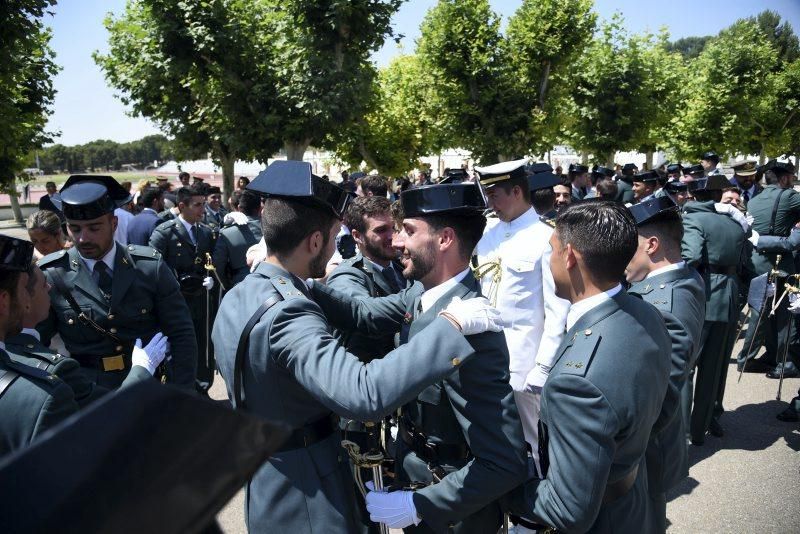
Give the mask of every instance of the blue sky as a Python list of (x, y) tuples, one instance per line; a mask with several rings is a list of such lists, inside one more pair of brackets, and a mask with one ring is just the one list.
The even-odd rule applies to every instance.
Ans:
[[(61, 131), (61, 136), (55, 141), (67, 145), (79, 144), (98, 139), (110, 139), (121, 142), (138, 139), (149, 134), (158, 133), (158, 129), (146, 119), (127, 117), (125, 106), (113, 96), (114, 91), (106, 85), (105, 79), (91, 57), (93, 50), (107, 50), (107, 34), (102, 22), (108, 12), (122, 13), (126, 0), (60, 0), (52, 17), (47, 17), (45, 21), (53, 30), (52, 46), (56, 53), (56, 61), (63, 69), (54, 81), (57, 94), (48, 129)], [(656, 31), (664, 25), (674, 38), (714, 34), (740, 18), (753, 15), (765, 9), (772, 9), (791, 23), (796, 33), (800, 34), (800, 0), (595, 0), (595, 11), (603, 18), (609, 18), (616, 10), (622, 13), (631, 32)], [(396, 32), (405, 35), (401, 45), (406, 52), (412, 52), (425, 13), (436, 4), (436, 0), (408, 0), (400, 9), (393, 22)], [(505, 18), (513, 14), (522, 0), (491, 0), (492, 8)], [(373, 56), (378, 65), (384, 65), (401, 50), (391, 41)]]

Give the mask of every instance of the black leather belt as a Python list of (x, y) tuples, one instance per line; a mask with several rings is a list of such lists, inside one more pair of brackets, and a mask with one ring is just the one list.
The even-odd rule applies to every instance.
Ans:
[(465, 460), (471, 455), (470, 450), (466, 444), (454, 444), (434, 443), (430, 442), (424, 434), (410, 430), (406, 427), (408, 423), (404, 419), (399, 426), (399, 435), (405, 444), (421, 459), (429, 464), (449, 463), (455, 461)]
[(711, 274), (730, 275), (732, 276), (737, 274), (737, 266), (727, 266), (711, 265), (706, 266), (706, 272)]
[(283, 445), (277, 452), (285, 452), (302, 448), (308, 447), (327, 438), (337, 430), (338, 426), (338, 418), (334, 415), (329, 415), (295, 430), (291, 433), (289, 437)]
[(603, 498), (603, 505), (609, 504), (624, 496), (634, 485), (639, 469), (638, 464), (631, 472), (621, 479), (607, 484)]

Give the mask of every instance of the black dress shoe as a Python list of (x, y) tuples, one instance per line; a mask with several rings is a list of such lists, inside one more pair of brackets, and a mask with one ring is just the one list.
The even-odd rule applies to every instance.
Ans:
[(759, 358), (760, 359), (751, 359), (747, 361), (746, 365), (737, 365), (737, 371), (742, 371), (742, 367), (744, 367), (744, 373), (765, 373), (769, 372), (773, 370), (775, 366), (772, 364), (763, 361)]
[(712, 418), (712, 419), (709, 425), (709, 433), (714, 436), (720, 438), (724, 436), (724, 429), (717, 420)]
[(789, 406), (783, 411), (776, 415), (777, 419), (784, 422), (796, 422), (800, 421), (800, 416), (793, 406)]
[(690, 441), (692, 445), (696, 446), (700, 446), (704, 445), (705, 441), (705, 440), (704, 436), (700, 438), (690, 438)]
[(766, 376), (773, 379), (781, 379), (781, 368), (783, 368), (783, 378), (795, 378), (800, 377), (800, 371), (797, 367), (793, 362), (786, 362), (785, 365), (780, 364), (772, 370), (767, 373)]

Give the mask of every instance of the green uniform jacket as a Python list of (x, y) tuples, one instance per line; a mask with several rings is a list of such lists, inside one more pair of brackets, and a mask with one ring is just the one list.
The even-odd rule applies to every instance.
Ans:
[[(194, 386), (197, 350), (194, 332), (186, 304), (180, 293), (176, 279), (162, 259), (160, 253), (152, 248), (133, 245), (125, 247), (117, 243), (113, 274), (112, 297), (110, 302), (105, 299), (75, 248), (54, 253), (43, 258), (38, 263), (52, 287), (50, 291), (51, 305), (49, 318), (36, 326), (42, 336), (42, 343), (47, 344), (56, 332), (60, 334), (70, 355), (84, 366), (94, 366), (99, 358), (124, 352), (130, 367), (130, 351), (137, 337), (145, 344), (160, 330), (169, 338), (171, 359), (168, 363), (168, 381), (180, 386)], [(83, 324), (69, 303), (57, 290), (52, 280), (52, 270), (58, 271), (67, 289), (74, 297), (83, 312), (104, 328), (111, 331), (124, 342), (124, 347), (116, 346), (110, 338)], [(121, 384), (127, 374), (123, 371), (113, 371), (105, 374), (118, 373), (117, 384)]]
[(197, 246), (194, 245), (188, 231), (181, 221), (177, 218), (159, 225), (150, 237), (150, 247), (154, 248), (160, 252), (164, 261), (175, 274), (178, 279), (185, 274), (197, 274), (203, 277), (207, 276), (205, 267), (206, 261), (206, 253), (210, 254), (214, 249), (214, 235), (210, 228), (202, 224), (197, 224)]
[[(800, 193), (792, 189), (783, 189), (776, 185), (769, 185), (748, 202), (748, 211), (754, 218), (752, 229), (760, 235), (768, 235), (784, 237), (789, 236), (791, 229), (800, 219)], [(775, 253), (752, 251), (752, 263), (756, 275), (768, 272), (773, 266), (776, 257)], [(794, 259), (788, 254), (784, 254), (779, 267), (789, 273), (795, 273)], [(773, 210), (778, 201), (773, 227), (770, 232)]]
[[(13, 361), (42, 370), (59, 378), (72, 389), (75, 400), (81, 408), (111, 391), (90, 381), (85, 374), (80, 371), (80, 365), (74, 358), (62, 356), (44, 345), (35, 337), (26, 333), (20, 333), (6, 340), (6, 350)], [(152, 376), (142, 366), (133, 366), (121, 387), (145, 380), (151, 380)]]
[(615, 181), (618, 189), (617, 195), (615, 199), (617, 202), (628, 203), (633, 202), (634, 198), (634, 193), (631, 184), (621, 179)]
[[(439, 482), (416, 491), (413, 498), (418, 515), (423, 519), (422, 529), (435, 532), (480, 533), (496, 532), (503, 521), (498, 499), (527, 479), (526, 450), (521, 424), (509, 380), (509, 357), (504, 335), (499, 332), (485, 332), (467, 338), (477, 356), (459, 366), (457, 371), (425, 389), (411, 402), (403, 406), (401, 422), (407, 417), (433, 443), (468, 447), (469, 457), (456, 459), (440, 456), (440, 463), (448, 474)], [(420, 301), (417, 283), (409, 290), (383, 298), (354, 300), (328, 287), (314, 284), (313, 295), (335, 327), (349, 328), (381, 318), (406, 318), (410, 324), (407, 332), (408, 346), (414, 345), (429, 332), (429, 328), (438, 321), (438, 313), (456, 296), (466, 299), (482, 295), (477, 281), (471, 273), (438, 300), (426, 312), (414, 317)], [(396, 463), (400, 481), (432, 482), (432, 477), (426, 463), (402, 441), (398, 439)]]
[(219, 275), (227, 289), (240, 282), (249, 274), (250, 270), (246, 260), (246, 253), (249, 248), (259, 242), (262, 236), (261, 222), (256, 218), (249, 218), (248, 224), (227, 226), (220, 231), (213, 252), (213, 263), (218, 270)]
[(202, 222), (213, 230), (218, 232), (222, 226), (225, 216), (229, 212), (225, 208), (221, 207), (217, 215), (214, 214), (207, 204), (204, 209), (204, 213), (203, 217)]
[(737, 302), (738, 288), (738, 276), (734, 274), (715, 273), (709, 272), (714, 268), (729, 268), (735, 271), (741, 264), (743, 248), (746, 238), (741, 226), (730, 217), (716, 212), (713, 201), (700, 202), (690, 201), (685, 204), (683, 216), (684, 235), (681, 246), (682, 256), (688, 265), (700, 272), (705, 284), (706, 296), (706, 320), (716, 322), (730, 322), (738, 312)]
[(679, 269), (665, 272), (645, 279), (632, 285), (628, 293), (638, 295), (658, 309), (662, 316), (671, 340), (671, 365), (669, 385), (660, 414), (651, 434), (646, 454), (646, 461), (648, 476), (648, 488), (651, 494), (664, 493), (687, 477), (689, 470), (686, 432), (680, 412), (680, 395), (688, 376), (689, 370), (696, 360), (699, 353), (702, 329), (705, 316), (705, 290), (703, 280), (694, 269), (684, 267)]
[[(642, 464), (652, 428), (659, 417), (669, 382), (671, 345), (661, 314), (650, 304), (622, 291), (585, 313), (566, 333), (554, 365), (544, 386), (541, 401), (540, 449), (547, 450), (541, 456), (543, 470), (548, 462), (545, 480), (533, 479), (510, 495), (511, 511), (566, 532), (640, 533), (653, 532), (654, 517), (647, 491), (646, 472)], [(611, 503), (603, 503), (606, 487), (631, 475), (639, 467), (633, 487)]]
[[(296, 430), (335, 413), (358, 421), (377, 421), (410, 400), (426, 387), (452, 373), (460, 363), (472, 361), (476, 349), (445, 319), (440, 317), (410, 343), (367, 365), (348, 352), (332, 334), (330, 326), (318, 304), (308, 296), (304, 283), (276, 265), (265, 262), (225, 295), (214, 325), (212, 337), (220, 370), (232, 399), (234, 361), (240, 335), (251, 316), (265, 301), (277, 295), (283, 299), (269, 309), (255, 326), (249, 338), (249, 351), (243, 366), (243, 389), (248, 411)], [(249, 531), (300, 534), (318, 533), (349, 534), (357, 531), (355, 489), (349, 463), (341, 446), (341, 433), (335, 430), (330, 436), (309, 446), (275, 453), (247, 484), (246, 515)], [(363, 323), (360, 327), (376, 332), (399, 329), (400, 319), (385, 319)]]
[[(356, 256), (342, 261), (330, 275), (327, 280), (327, 285), (352, 298), (358, 299), (387, 296), (395, 293), (404, 288), (394, 289), (383, 273), (376, 269), (373, 263), (365, 259), (359, 252)], [(356, 330), (338, 331), (337, 334), (349, 351), (356, 355), (363, 361), (368, 362), (389, 352), (395, 347), (395, 332), (389, 330), (378, 336), (371, 336)]]
[(0, 395), (0, 458), (13, 451), (24, 448), (46, 431), (52, 428), (65, 419), (78, 411), (78, 406), (74, 399), (72, 391), (63, 381), (45, 371), (31, 367), (12, 361), (6, 352), (0, 349), (0, 382), (10, 377), (9, 372), (18, 375), (13, 381)]

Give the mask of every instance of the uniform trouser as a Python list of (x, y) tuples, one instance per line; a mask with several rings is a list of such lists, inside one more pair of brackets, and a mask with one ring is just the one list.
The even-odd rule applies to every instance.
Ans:
[[(757, 357), (762, 345), (766, 348), (765, 354), (762, 358), (764, 362), (773, 366), (782, 361), (787, 339), (787, 331), (791, 325), (790, 315), (787, 309), (787, 304), (785, 299), (776, 311), (774, 316), (769, 316), (772, 303), (772, 297), (767, 302), (759, 323), (759, 313), (751, 308), (748, 319), (748, 326), (742, 349), (736, 359), (739, 366), (744, 365), (745, 359), (752, 360)], [(755, 328), (759, 324), (758, 329)]]
[(207, 322), (206, 318), (209, 311), (206, 296), (206, 291), (204, 290), (198, 295), (184, 295), (194, 327), (197, 342), (198, 352), (196, 383), (199, 388), (207, 391), (213, 382), (214, 377), (215, 363), (213, 349), (213, 345), (209, 345), (208, 356), (208, 362), (206, 355), (206, 345), (211, 343), (208, 329), (213, 327), (213, 320), (215, 313), (216, 303), (212, 292), (210, 300), (211, 310), (211, 319)]
[(697, 440), (703, 439), (711, 421), (720, 386), (720, 382), (724, 376), (722, 367), (727, 373), (727, 364), (729, 340), (732, 336), (730, 330), (735, 327), (735, 323), (727, 322), (706, 321), (703, 326), (700, 351), (696, 366), (691, 372), (687, 382), (690, 386), (692, 382), (692, 375), (696, 375), (695, 380), (693, 406), (690, 419), (689, 429), (692, 439)]
[(736, 340), (737, 326), (733, 321), (727, 335), (726, 344), (724, 348), (722, 363), (720, 369), (719, 386), (714, 406), (713, 418), (718, 418), (724, 412), (723, 405), (724, 393), (725, 393), (729, 363)]
[(525, 439), (530, 448), (532, 459), (535, 465), (537, 474), (542, 472), (539, 463), (539, 454), (538, 425), (540, 413), (541, 394), (515, 390), (513, 393), (522, 424)]

